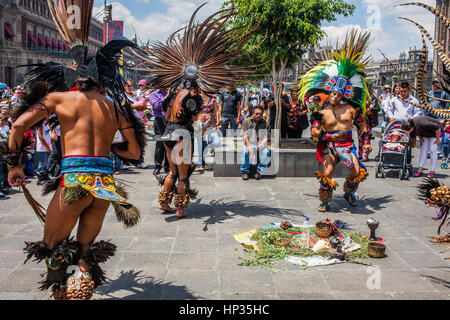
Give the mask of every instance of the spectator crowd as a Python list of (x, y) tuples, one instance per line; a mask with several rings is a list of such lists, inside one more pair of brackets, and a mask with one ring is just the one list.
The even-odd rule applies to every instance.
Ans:
[[(309, 116), (327, 106), (326, 96), (321, 94), (311, 97), (306, 101), (299, 101), (296, 87), (286, 87), (281, 96), (281, 105), (277, 106), (274, 95), (268, 87), (261, 89), (251, 89), (246, 98), (238, 88), (227, 86), (224, 90), (210, 97), (201, 92), (204, 104), (194, 123), (196, 141), (194, 145), (198, 155), (197, 165), (199, 174), (204, 172), (208, 153), (214, 154), (214, 149), (221, 145), (220, 136), (239, 135), (243, 137), (243, 146), (241, 172), (242, 180), (250, 179), (252, 165), (256, 168), (255, 179), (259, 180), (269, 164), (270, 154), (270, 133), (275, 127), (277, 108), (281, 108), (281, 121), (280, 134), (281, 138), (296, 139), (302, 138), (309, 125)], [(367, 106), (367, 112), (364, 119), (370, 131), (378, 125), (378, 113), (382, 112), (381, 130), (385, 130), (388, 125), (396, 121), (402, 122), (402, 128), (413, 137), (418, 137), (421, 144), (421, 154), (416, 174), (417, 178), (422, 175), (427, 158), (431, 158), (430, 177), (434, 177), (436, 165), (442, 151), (445, 158), (449, 156), (450, 122), (440, 119), (413, 105), (420, 103), (411, 94), (410, 85), (406, 82), (384, 87), (380, 97), (373, 97)], [(60, 163), (62, 157), (59, 125), (51, 125), (52, 121), (47, 120), (41, 127), (34, 131), (30, 130), (25, 134), (33, 137), (35, 142), (29, 149), (25, 172), (28, 177), (37, 176), (37, 185), (43, 185), (59, 175)], [(134, 113), (147, 128), (154, 128), (155, 137), (163, 135), (167, 124), (164, 103), (169, 94), (168, 88), (152, 88), (146, 79), (141, 80), (136, 84), (130, 79), (123, 84), (126, 94), (132, 105)], [(11, 109), (20, 98), (21, 88), (11, 89), (7, 87), (1, 90), (0, 139), (7, 139), (12, 125), (11, 118)], [(154, 175), (159, 174), (162, 170), (169, 173), (169, 164), (163, 142), (157, 139), (154, 154)], [(436, 78), (433, 82), (433, 90), (427, 94), (440, 100), (427, 99), (434, 108), (449, 108), (449, 104), (441, 100), (450, 100), (449, 95), (442, 90), (442, 84)], [(7, 168), (4, 160), (0, 158), (0, 198), (10, 191), (7, 180)], [(129, 169), (119, 158), (111, 154), (114, 164), (114, 172), (118, 174)], [(359, 141), (359, 156), (362, 161), (368, 161), (370, 156), (361, 149), (362, 141)], [(137, 168), (146, 169), (150, 166), (141, 158)], [(117, 132), (114, 142), (122, 142), (121, 134)]]

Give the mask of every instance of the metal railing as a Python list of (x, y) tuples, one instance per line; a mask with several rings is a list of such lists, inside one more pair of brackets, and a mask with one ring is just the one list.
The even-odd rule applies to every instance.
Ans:
[(36, 44), (32, 44), (28, 43), (27, 47), (23, 48), (22, 46), (22, 42), (14, 41), (15, 40), (10, 40), (2, 39), (4, 40), (0, 40), (0, 45), (4, 47), (15, 48), (19, 48), (27, 51), (31, 51), (37, 54), (40, 54), (52, 57), (64, 59), (72, 59), (69, 53), (65, 51), (62, 51), (51, 48), (47, 48), (41, 47)]
[(14, 40), (10, 40), (2, 39), (4, 40), (0, 40), (0, 44), (4, 47), (21, 48), (22, 46), (21, 42), (19, 42)]
[(25, 48), (25, 50), (31, 51), (35, 53), (53, 57), (65, 59), (72, 59), (69, 53), (64, 51), (59, 51), (54, 49), (38, 47), (27, 47), (29, 48)]

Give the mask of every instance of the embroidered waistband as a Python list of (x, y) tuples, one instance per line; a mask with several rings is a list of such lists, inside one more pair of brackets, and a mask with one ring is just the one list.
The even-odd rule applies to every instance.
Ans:
[(80, 173), (87, 172), (96, 173), (113, 174), (113, 162), (110, 158), (100, 157), (71, 156), (62, 159), (61, 168), (61, 174), (70, 173)]

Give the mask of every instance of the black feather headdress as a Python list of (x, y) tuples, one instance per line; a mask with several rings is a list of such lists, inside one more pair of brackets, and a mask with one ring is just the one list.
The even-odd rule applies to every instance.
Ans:
[[(77, 64), (77, 69), (64, 65), (52, 62), (31, 65), (34, 69), (27, 73), (27, 80), (24, 84), (25, 94), (16, 108), (15, 117), (16, 119), (30, 107), (36, 104), (48, 93), (57, 91), (62, 92), (71, 90), (76, 84), (78, 79), (88, 79), (100, 86), (104, 87), (106, 92), (113, 99), (116, 116), (120, 114), (137, 129), (136, 135), (141, 146), (141, 150), (145, 150), (146, 140), (144, 135), (145, 131), (133, 114), (130, 103), (124, 90), (124, 80), (120, 72), (121, 67), (119, 61), (122, 50), (128, 47), (140, 50), (134, 42), (127, 40), (112, 40), (103, 47), (96, 53), (88, 56), (87, 44), (94, 1), (90, 0), (47, 0), (54, 21), (63, 39), (71, 48), (70, 53)], [(71, 16), (74, 6), (80, 15), (80, 25), (72, 25)]]
[(154, 41), (148, 51), (147, 64), (154, 78), (152, 82), (156, 87), (176, 89), (181, 85), (185, 88), (199, 88), (207, 94), (212, 94), (227, 85), (233, 84), (245, 74), (250, 74), (249, 70), (236, 66), (232, 66), (231, 62), (241, 55), (242, 48), (248, 41), (251, 34), (259, 25), (255, 25), (249, 33), (241, 36), (242, 28), (226, 29), (226, 24), (234, 15), (233, 10), (223, 10), (213, 14), (200, 23), (195, 23), (195, 18), (198, 12), (206, 3), (195, 10), (187, 26), (171, 34), (165, 43)]
[[(123, 87), (124, 80), (120, 73), (120, 66), (119, 62), (121, 50), (130, 47), (140, 50), (134, 42), (127, 40), (114, 40), (109, 42), (94, 55), (88, 55), (88, 49), (87, 45), (94, 1), (92, 0), (47, 0), (52, 17), (62, 37), (71, 49), (70, 53), (77, 65), (76, 69), (65, 65), (52, 62), (41, 64), (28, 65), (36, 68), (27, 73), (27, 80), (23, 86), (28, 89), (40, 82), (46, 82), (50, 85), (47, 91), (41, 93), (44, 97), (46, 93), (58, 91), (63, 92), (72, 89), (79, 78), (89, 79), (98, 85), (103, 86), (114, 102), (116, 114), (120, 113), (129, 121), (129, 113), (125, 111), (124, 105), (129, 103)], [(75, 12), (80, 15), (79, 26), (72, 21)]]

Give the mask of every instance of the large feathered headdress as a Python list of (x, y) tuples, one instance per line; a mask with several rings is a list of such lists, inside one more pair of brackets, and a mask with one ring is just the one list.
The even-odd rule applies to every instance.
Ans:
[[(109, 42), (96, 53), (89, 56), (87, 44), (92, 16), (94, 0), (47, 0), (54, 21), (62, 37), (68, 44), (71, 49), (70, 53), (77, 64), (76, 70), (66, 65), (53, 62), (42, 64), (30, 65), (36, 67), (27, 74), (27, 80), (23, 85), (26, 91), (22, 94), (21, 101), (13, 111), (13, 119), (17, 118), (30, 107), (39, 101), (48, 93), (56, 91), (64, 92), (73, 89), (78, 79), (89, 79), (96, 84), (104, 87), (107, 93), (113, 99), (116, 115), (122, 114), (134, 127), (142, 151), (144, 150), (146, 143), (144, 126), (133, 115), (130, 103), (125, 93), (123, 83), (125, 82), (120, 72), (119, 60), (121, 51), (127, 47), (139, 49), (134, 42), (127, 40), (114, 40)], [(35, 127), (41, 125), (37, 123)]]
[(355, 29), (348, 32), (344, 43), (338, 50), (328, 53), (330, 59), (320, 62), (301, 77), (299, 84), (299, 97), (303, 99), (318, 93), (324, 93), (328, 94), (334, 91), (340, 92), (343, 96), (345, 100), (356, 108), (361, 108), (364, 115), (367, 102), (370, 98), (370, 94), (364, 72), (370, 58), (362, 58), (368, 47), (371, 34), (363, 31), (359, 32)]
[(148, 66), (154, 77), (152, 83), (157, 87), (176, 89), (180, 84), (186, 88), (198, 87), (207, 94), (214, 93), (227, 85), (234, 84), (237, 79), (249, 71), (229, 64), (240, 55), (242, 47), (249, 39), (250, 35), (258, 26), (257, 24), (247, 35), (239, 36), (241, 28), (226, 29), (226, 24), (234, 14), (232, 10), (222, 10), (210, 16), (201, 23), (196, 23), (195, 18), (197, 13), (206, 3), (195, 10), (187, 26), (171, 34), (165, 43), (155, 41), (149, 49)]
[(87, 44), (89, 33), (94, 1), (92, 0), (47, 0), (52, 17), (62, 37), (68, 44), (71, 49), (70, 53), (77, 64), (76, 70), (69, 66), (53, 62), (42, 64), (30, 65), (36, 67), (27, 74), (27, 80), (23, 86), (28, 87), (39, 82), (47, 82), (50, 86), (48, 92), (59, 91), (68, 91), (74, 87), (78, 79), (82, 78), (91, 80), (96, 84), (103, 86), (114, 101), (117, 112), (123, 113), (123, 106), (127, 101), (123, 86), (123, 79), (120, 73), (119, 54), (124, 48), (129, 47), (137, 48), (136, 44), (128, 40), (114, 40), (109, 42), (95, 54), (88, 56), (88, 49)]

